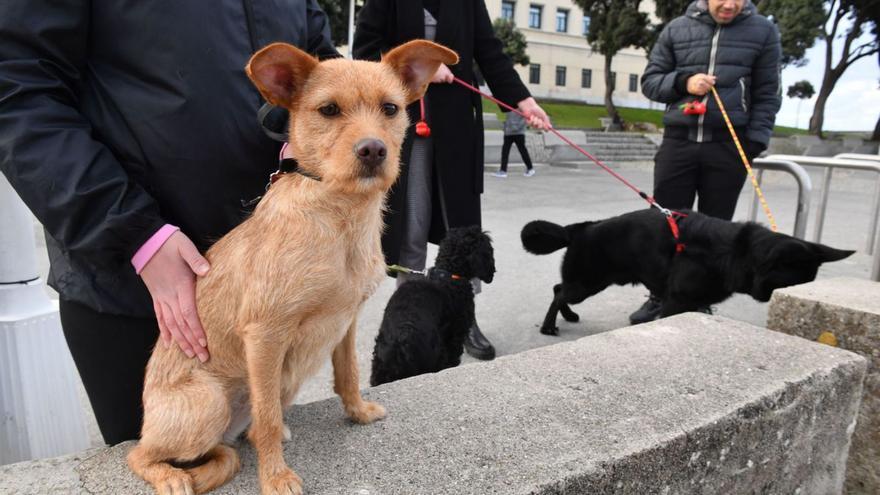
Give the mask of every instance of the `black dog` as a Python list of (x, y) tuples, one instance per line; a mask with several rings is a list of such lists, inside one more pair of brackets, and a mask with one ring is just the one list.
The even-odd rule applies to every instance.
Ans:
[(547, 254), (568, 246), (561, 267), (562, 283), (554, 286), (554, 297), (541, 328), (541, 333), (557, 336), (556, 317), (559, 311), (567, 322), (576, 322), (579, 318), (568, 305), (580, 302), (614, 284), (641, 283), (661, 299), (661, 317), (692, 311), (723, 301), (735, 292), (749, 295), (758, 301), (767, 302), (775, 289), (813, 281), (822, 262), (842, 260), (854, 252), (839, 250), (774, 232), (755, 223), (733, 223), (685, 210), (687, 216), (677, 219), (683, 251), (676, 253), (676, 243), (665, 215), (652, 207), (601, 221), (585, 222), (563, 226), (540, 220), (527, 223), (520, 234), (526, 251), (536, 254)]
[(474, 294), (470, 279), (475, 277), (490, 284), (495, 274), (494, 255), (490, 237), (478, 227), (451, 228), (440, 244), (434, 267), (428, 273), (427, 279), (416, 279), (402, 284), (391, 297), (386, 307), (374, 350), (370, 382), (372, 386), (460, 365), (464, 342), (475, 318), (474, 307)]

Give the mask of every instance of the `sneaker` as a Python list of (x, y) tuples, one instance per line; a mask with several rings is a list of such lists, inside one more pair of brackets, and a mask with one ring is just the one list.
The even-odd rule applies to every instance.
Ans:
[(534, 168), (526, 170), (523, 175), (526, 177), (530, 177), (535, 175), (536, 172)]
[(491, 174), (492, 176), (502, 178), (507, 178), (507, 172), (499, 170)]
[(660, 314), (662, 305), (660, 299), (651, 293), (648, 299), (639, 309), (632, 313), (629, 317), (631, 324), (635, 325), (636, 324), (644, 323), (655, 320)]

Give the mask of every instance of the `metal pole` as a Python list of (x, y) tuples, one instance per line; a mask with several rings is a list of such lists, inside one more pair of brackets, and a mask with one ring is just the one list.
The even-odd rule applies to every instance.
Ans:
[(820, 196), (819, 205), (816, 218), (815, 229), (813, 237), (813, 242), (820, 242), (822, 233), (824, 220), (831, 183), (833, 168), (825, 167), (823, 174), (823, 184)]
[(349, 7), (348, 30), (348, 57), (349, 59), (353, 58), (353, 41), (355, 25), (354, 19), (355, 15), (355, 0), (349, 0)]
[[(871, 275), (872, 280), (880, 282), (880, 252), (875, 252), (873, 256), (873, 263)], [(875, 241), (875, 247), (880, 243), (880, 229), (877, 230)]]
[[(756, 190), (753, 190), (752, 200), (749, 206), (748, 215), (748, 220), (752, 222), (756, 220), (757, 211), (759, 204), (759, 199)], [(754, 173), (757, 182), (759, 186), (762, 185), (763, 169), (757, 169)]]
[(878, 219), (880, 219), (880, 175), (876, 181), (872, 209), (872, 217), (869, 226), (869, 230), (867, 238), (867, 252), (869, 255), (874, 253), (874, 250), (877, 246), (875, 238), (878, 228)]
[[(805, 239), (811, 198), (812, 184), (809, 176), (803, 167), (792, 161), (786, 160), (767, 158), (758, 158), (753, 161), (752, 167), (759, 173), (763, 170), (773, 170), (785, 172), (793, 176), (797, 183), (798, 187), (798, 195), (793, 234), (793, 236), (801, 239)], [(754, 201), (750, 208), (750, 219), (754, 220), (757, 208)]]
[(55, 456), (81, 451), (90, 445), (82, 406), (77, 391), (78, 378), (62, 334), (57, 307), (47, 296), (37, 268), (32, 216), (4, 176), (0, 174), (0, 289), (0, 465), (21, 461)]

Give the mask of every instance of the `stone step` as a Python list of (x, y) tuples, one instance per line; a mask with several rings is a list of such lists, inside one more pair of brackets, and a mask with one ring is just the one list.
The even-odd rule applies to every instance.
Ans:
[(871, 363), (865, 380), (860, 411), (853, 435), (847, 464), (846, 487), (845, 493), (859, 494), (880, 493), (880, 385), (880, 289), (880, 283), (864, 279), (848, 278), (831, 278), (773, 291), (767, 318), (768, 328), (814, 341), (822, 337), (827, 338), (832, 334), (836, 345), (861, 355)]
[[(356, 425), (346, 418), (337, 398), (293, 407), (284, 416), (294, 440), (282, 445), (285, 461), (304, 479), (304, 491), (310, 495), (341, 494), (525, 494), (613, 493), (622, 495), (654, 493), (841, 493), (851, 430), (859, 402), (867, 362), (853, 353), (719, 317), (690, 313), (483, 362), (424, 375), (365, 390), (365, 398), (384, 404), (388, 418), (370, 425)], [(130, 471), (124, 458), (134, 443), (128, 442), (81, 456), (0, 466), (0, 493), (152, 495), (153, 490)], [(242, 469), (230, 482), (212, 492), (217, 495), (258, 493), (255, 451), (247, 444), (238, 447)]]

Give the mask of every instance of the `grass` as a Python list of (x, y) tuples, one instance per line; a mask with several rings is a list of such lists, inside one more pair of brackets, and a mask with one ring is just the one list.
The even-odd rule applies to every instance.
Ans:
[[(604, 106), (590, 105), (582, 103), (547, 101), (540, 101), (541, 105), (550, 117), (555, 127), (560, 128), (573, 128), (600, 129), (599, 117), (608, 117)], [(661, 128), (663, 111), (636, 108), (617, 107), (622, 117), (627, 123), (646, 122), (651, 123)], [(807, 130), (789, 127), (777, 126), (773, 129), (776, 136), (789, 136), (797, 134), (807, 134)], [(497, 105), (488, 100), (483, 99), (483, 112), (488, 113), (495, 113), (501, 122), (505, 118)]]

